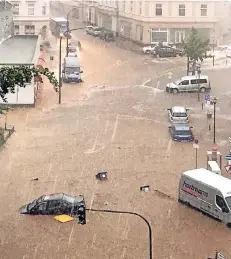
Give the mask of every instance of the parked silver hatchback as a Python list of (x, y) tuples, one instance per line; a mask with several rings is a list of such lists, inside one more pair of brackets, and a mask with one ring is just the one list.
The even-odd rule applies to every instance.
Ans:
[(168, 108), (168, 113), (169, 121), (173, 124), (181, 124), (188, 123), (189, 121), (188, 113), (188, 109), (184, 108), (185, 107), (176, 106), (174, 107), (173, 107), (169, 109)]

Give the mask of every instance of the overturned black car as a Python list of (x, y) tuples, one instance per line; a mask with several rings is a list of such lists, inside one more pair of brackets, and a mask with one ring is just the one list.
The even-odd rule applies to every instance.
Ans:
[[(66, 214), (72, 216), (84, 214), (85, 214), (85, 204), (84, 197), (80, 195), (81, 196), (72, 196), (62, 193), (58, 193), (56, 194), (44, 195), (27, 204), (23, 206), (19, 209), (20, 214), (43, 215), (57, 215)], [(82, 216), (85, 217), (84, 215)]]

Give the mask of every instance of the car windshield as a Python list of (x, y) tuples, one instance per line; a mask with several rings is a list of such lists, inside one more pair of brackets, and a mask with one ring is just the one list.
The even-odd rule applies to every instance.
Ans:
[(185, 113), (173, 113), (173, 116), (176, 117), (187, 117), (187, 114)]
[(191, 135), (190, 131), (188, 130), (177, 130), (174, 132), (178, 135), (185, 135), (183, 136)]
[(178, 80), (174, 82), (175, 85), (179, 85), (180, 84), (182, 80)]
[(231, 210), (231, 196), (225, 198), (230, 210)]
[(79, 73), (80, 70), (79, 67), (70, 67), (68, 68), (67, 66), (66, 71), (67, 74)]
[(43, 196), (39, 197), (38, 199), (36, 199), (29, 204), (28, 207), (29, 210), (33, 209), (35, 206), (43, 200)]

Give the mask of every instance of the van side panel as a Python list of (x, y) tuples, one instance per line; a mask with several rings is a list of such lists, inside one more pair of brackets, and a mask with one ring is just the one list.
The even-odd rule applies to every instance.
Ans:
[(215, 204), (214, 205), (215, 200), (215, 196), (216, 190), (214, 190), (208, 186), (203, 184), (203, 183), (195, 181), (195, 180), (184, 175), (182, 175), (180, 182), (179, 195), (179, 199), (185, 203), (213, 216), (213, 212)]

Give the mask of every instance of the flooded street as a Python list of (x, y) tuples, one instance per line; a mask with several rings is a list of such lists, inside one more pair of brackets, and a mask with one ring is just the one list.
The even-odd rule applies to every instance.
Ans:
[[(206, 167), (206, 151), (213, 147), (213, 132), (208, 130), (213, 121), (207, 120), (205, 112), (201, 108), (204, 95), (198, 103), (197, 94), (186, 94), (172, 95), (164, 92), (168, 71), (173, 71), (173, 77), (181, 76), (186, 61), (176, 58), (175, 62), (143, 64), (144, 60), (151, 59), (116, 47), (114, 43), (107, 47), (100, 41), (82, 33), (75, 33), (74, 38), (80, 38), (82, 43), (81, 60), (84, 72), (84, 82), (80, 84), (64, 84), (62, 105), (57, 105), (57, 95), (46, 80), (36, 108), (19, 108), (8, 113), (8, 123), (15, 125), (16, 131), (2, 148), (0, 155), (0, 198), (0, 245), (1, 259), (48, 259), (52, 258), (63, 259), (93, 259), (99, 258), (122, 259), (148, 258), (149, 254), (148, 228), (141, 219), (133, 215), (92, 212), (87, 212), (87, 225), (80, 225), (75, 221), (63, 224), (54, 220), (52, 216), (27, 216), (18, 214), (19, 207), (44, 194), (63, 192), (72, 195), (84, 194), (87, 208), (135, 212), (143, 216), (151, 223), (153, 239), (153, 258), (164, 259), (203, 259), (214, 256), (215, 250), (219, 250), (229, 258), (231, 257), (231, 231), (225, 226), (192, 209), (178, 203), (178, 184), (182, 171), (195, 169), (195, 151), (191, 143), (178, 143), (171, 140), (168, 129), (167, 109), (173, 106), (184, 106), (190, 108), (190, 124), (196, 137), (199, 141), (198, 161), (199, 167)], [(223, 71), (205, 71), (211, 76), (212, 94), (218, 96), (216, 137), (218, 150), (225, 156), (230, 148), (229, 140), (231, 123), (229, 101), (229, 80), (230, 68)], [(108, 171), (108, 181), (97, 181), (95, 175), (103, 171)], [(140, 192), (140, 186), (150, 185), (150, 192)], [(56, 70), (55, 63), (50, 63), (51, 69)], [(222, 170), (225, 177), (231, 176)]]

